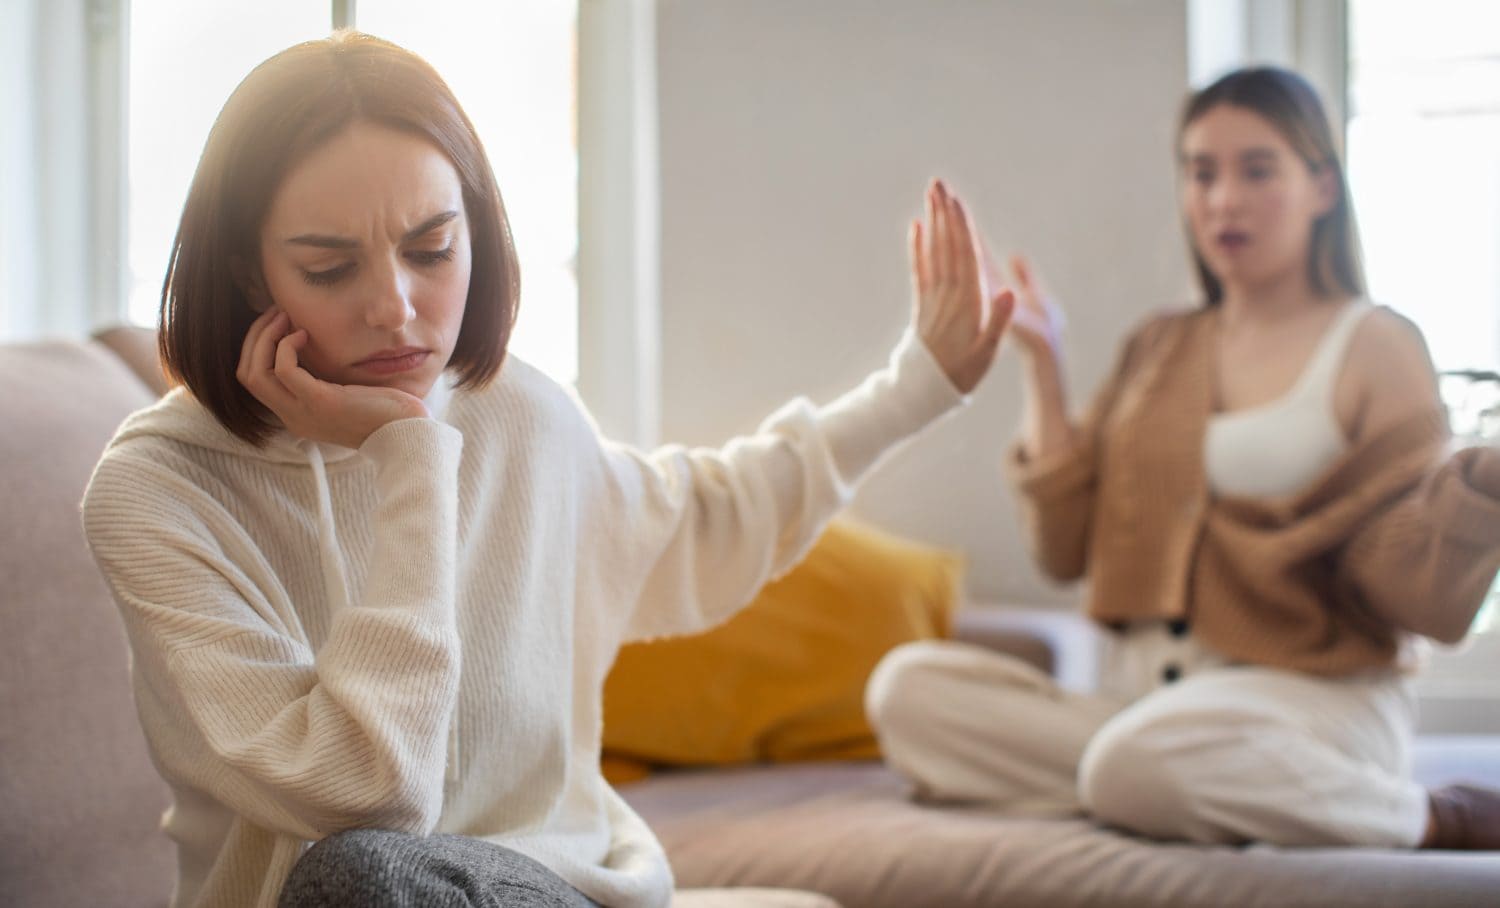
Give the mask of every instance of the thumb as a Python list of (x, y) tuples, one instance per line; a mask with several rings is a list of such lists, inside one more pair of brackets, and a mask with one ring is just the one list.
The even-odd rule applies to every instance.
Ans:
[(1029, 259), (1024, 254), (1016, 253), (1009, 258), (1009, 265), (1023, 294), (1034, 296), (1037, 291), (1034, 273)]

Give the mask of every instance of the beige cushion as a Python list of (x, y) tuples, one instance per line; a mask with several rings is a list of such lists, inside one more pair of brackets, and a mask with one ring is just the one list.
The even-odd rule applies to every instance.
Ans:
[(620, 791), (658, 832), (681, 886), (782, 886), (825, 893), (844, 905), (871, 908), (1030, 906), (1057, 908), (1155, 906), (1263, 908), (1438, 908), (1500, 904), (1500, 853), (1448, 853), (1358, 849), (1231, 848), (1157, 844), (1099, 829), (1084, 820), (1027, 820), (980, 809), (920, 805), (908, 799), (905, 783), (879, 764), (809, 764), (660, 773)]
[(158, 355), (156, 331), (134, 326), (119, 326), (98, 332), (93, 339), (110, 350), (131, 369), (157, 397), (165, 394), (169, 386)]
[(89, 474), (109, 437), (128, 412), (150, 403), (154, 397), (114, 355), (94, 344), (40, 343), (0, 347), (0, 509), (0, 623), (0, 902), (21, 906), (162, 906), (170, 893), (174, 859), (168, 840), (156, 828), (168, 800), (165, 787), (149, 761), (130, 692), (126, 643), (114, 606), (85, 547), (78, 507)]
[(837, 902), (816, 893), (779, 889), (745, 887), (731, 888), (679, 890), (673, 896), (670, 908), (840, 908)]

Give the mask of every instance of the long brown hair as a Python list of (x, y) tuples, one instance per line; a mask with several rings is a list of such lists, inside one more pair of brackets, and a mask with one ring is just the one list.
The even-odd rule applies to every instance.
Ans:
[(257, 66), (232, 93), (211, 129), (184, 206), (162, 291), (158, 343), (163, 365), (234, 434), (259, 444), (274, 428), (267, 411), (234, 377), (242, 341), (256, 315), (246, 295), (241, 268), (260, 269), (259, 235), (271, 201), (289, 170), (309, 153), (357, 121), (368, 121), (425, 137), (445, 153), (458, 174), (471, 236), (473, 260), (465, 312), (449, 367), (457, 373), (459, 388), (480, 387), (492, 380), (502, 364), (519, 302), (519, 270), (509, 224), (493, 172), (474, 128), (446, 84), (429, 64), (404, 48), (362, 33), (344, 31), (286, 49)]
[[(1302, 76), (1281, 68), (1262, 66), (1235, 70), (1188, 97), (1183, 109), (1177, 136), (1179, 149), (1186, 130), (1209, 110), (1227, 104), (1254, 112), (1272, 124), (1313, 172), (1330, 171), (1339, 193), (1332, 207), (1313, 224), (1308, 259), (1310, 285), (1319, 296), (1328, 296), (1339, 290), (1351, 296), (1364, 295), (1365, 283), (1357, 232), (1346, 181), (1327, 116), (1315, 90)], [(1222, 303), (1224, 288), (1188, 235), (1199, 282), (1210, 306)]]

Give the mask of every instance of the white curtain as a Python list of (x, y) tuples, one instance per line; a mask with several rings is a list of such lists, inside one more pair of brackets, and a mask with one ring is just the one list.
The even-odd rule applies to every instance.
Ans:
[(125, 0), (3, 0), (3, 25), (0, 29), (0, 100), (4, 126), (0, 133), (0, 341), (52, 336), (82, 337), (91, 329), (118, 319), (122, 307), (120, 269), (123, 248), (124, 100), (124, 61), (120, 51), (126, 9)]

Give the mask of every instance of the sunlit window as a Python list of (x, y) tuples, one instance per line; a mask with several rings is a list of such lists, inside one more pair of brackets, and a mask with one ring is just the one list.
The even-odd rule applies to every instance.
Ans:
[(1348, 151), (1351, 187), (1363, 236), (1372, 297), (1402, 311), (1423, 329), (1439, 369), (1492, 368), (1500, 361), (1500, 5), (1489, 0), (1432, 0), (1419, 4), (1355, 0), (1350, 5), (1350, 113)]
[[(577, 378), (577, 292), (574, 265), (577, 244), (576, 61), (576, 3), (571, 0), (432, 0), (419, 4), (401, 0), (359, 0), (355, 27), (408, 47), (428, 59), (447, 80), (477, 128), (500, 183), (521, 261), (522, 303), (511, 350), (565, 384)], [(329, 4), (304, 0), (277, 0), (229, 5), (178, 0), (136, 0), (131, 4), (129, 251), (131, 278), (129, 318), (138, 324), (154, 325), (170, 246), (191, 177), (214, 117), (237, 83), (261, 60), (296, 42), (327, 35), (332, 21)]]
[[(1494, 372), (1500, 362), (1500, 4), (1489, 0), (1430, 0), (1421, 4), (1350, 0), (1350, 118), (1348, 126), (1349, 177), (1363, 239), (1371, 297), (1400, 311), (1421, 326), (1438, 369)], [(1488, 410), (1480, 401), (1492, 392), (1456, 375), (1445, 381), (1445, 395), (1453, 408), (1456, 431), (1478, 435), (1482, 424), (1469, 416)], [(1475, 629), (1500, 630), (1500, 587), (1498, 583)]]
[(171, 246), (188, 189), (209, 130), (220, 108), (243, 77), (263, 59), (294, 43), (328, 34), (331, 18), (327, 6), (306, 0), (265, 0), (252, 4), (201, 3), (190, 0), (135, 0), (130, 5), (128, 132), (128, 202), (129, 320), (142, 325), (154, 325)]

